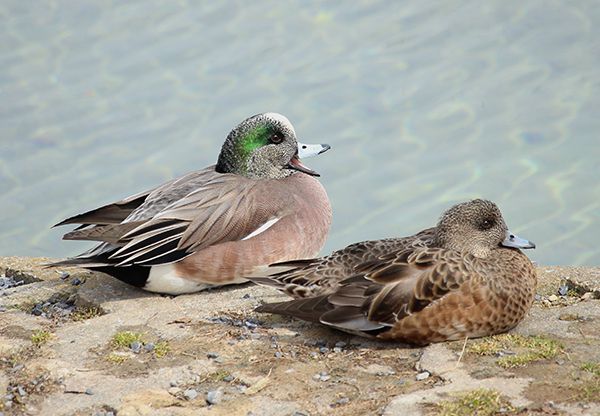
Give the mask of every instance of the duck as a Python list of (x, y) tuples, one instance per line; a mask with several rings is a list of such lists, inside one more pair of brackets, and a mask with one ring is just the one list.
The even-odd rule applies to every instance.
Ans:
[(153, 188), (108, 205), (68, 218), (55, 225), (81, 224), (63, 236), (63, 240), (86, 240), (98, 242), (96, 246), (77, 256), (49, 264), (49, 267), (73, 266), (106, 273), (124, 282), (148, 291), (172, 295), (197, 292), (214, 287), (247, 282), (247, 277), (271, 274), (270, 264), (294, 259), (315, 257), (323, 247), (329, 233), (332, 218), (331, 207), (326, 191), (317, 178), (319, 174), (298, 160), (317, 155), (331, 149), (327, 144), (308, 145), (297, 142), (295, 130), (287, 117), (277, 113), (262, 113), (248, 118), (232, 129), (223, 144), (216, 164), (184, 175)]
[(497, 205), (489, 200), (477, 199), (454, 205), (443, 213), (436, 226), (405, 238), (392, 238), (355, 243), (324, 257), (285, 262), (274, 267), (288, 266), (288, 270), (284, 270), (251, 280), (277, 289), (293, 298), (287, 301), (264, 304), (256, 308), (257, 312), (285, 315), (321, 324), (347, 332), (375, 339), (422, 345), (435, 342), (482, 337), (509, 331), (525, 318), (535, 298), (537, 277), (533, 264), (521, 249), (535, 248), (535, 244), (519, 237), (509, 230)]

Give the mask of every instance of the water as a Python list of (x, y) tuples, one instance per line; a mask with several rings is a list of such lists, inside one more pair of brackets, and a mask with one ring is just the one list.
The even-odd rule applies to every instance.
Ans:
[(215, 162), (227, 132), (245, 117), (265, 111), (281, 112), (293, 122), (300, 141), (329, 143), (333, 150), (305, 163), (320, 172), (334, 209), (334, 223), (324, 253), (359, 240), (408, 235), (435, 224), (442, 211), (457, 202), (480, 196), (498, 203), (511, 230), (539, 246), (526, 254), (541, 264), (600, 266), (600, 4), (596, 1), (447, 1), (291, 2), (87, 1), (7, 0), (0, 7), (4, 30), (0, 34), (0, 255), (65, 257), (77, 254), (91, 244), (59, 240), (69, 227), (49, 228), (64, 218), (116, 200)]

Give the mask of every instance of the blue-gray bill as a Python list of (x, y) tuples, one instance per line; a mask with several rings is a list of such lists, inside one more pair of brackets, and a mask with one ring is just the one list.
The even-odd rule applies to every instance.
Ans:
[(524, 249), (535, 249), (536, 247), (534, 243), (528, 240), (519, 237), (508, 229), (505, 240), (502, 243), (502, 245), (508, 247), (512, 247)]

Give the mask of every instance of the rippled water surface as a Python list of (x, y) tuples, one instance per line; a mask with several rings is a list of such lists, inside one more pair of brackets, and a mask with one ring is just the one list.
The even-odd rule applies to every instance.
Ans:
[(222, 142), (232, 127), (254, 113), (278, 111), (292, 120), (300, 141), (329, 143), (333, 150), (305, 163), (321, 173), (334, 210), (334, 223), (324, 253), (359, 240), (411, 234), (434, 224), (443, 210), (457, 202), (480, 196), (497, 201), (512, 231), (537, 243), (538, 249), (526, 253), (539, 264), (600, 265), (600, 3), (596, 1), (388, 1), (338, 2), (294, 1), (221, 2), (164, 1), (6, 0), (0, 6), (4, 30), (0, 31), (0, 254), (63, 257), (77, 254), (90, 244), (59, 240), (69, 228), (49, 229), (61, 219), (116, 200), (215, 162)]

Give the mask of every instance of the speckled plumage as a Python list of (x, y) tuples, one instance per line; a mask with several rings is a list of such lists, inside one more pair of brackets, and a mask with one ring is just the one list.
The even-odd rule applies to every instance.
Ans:
[(290, 301), (259, 306), (256, 311), (294, 316), (308, 321), (317, 322), (360, 335), (417, 344), (484, 336), (507, 331), (514, 327), (526, 316), (534, 299), (537, 279), (533, 265), (519, 248), (534, 248), (533, 244), (510, 233), (497, 206), (490, 201), (474, 200), (453, 206), (443, 214), (437, 226), (423, 231), (411, 237), (362, 242), (354, 244), (323, 258), (285, 263), (296, 268), (265, 278), (251, 279), (260, 283), (275, 287), (297, 299)]
[(65, 235), (64, 239), (100, 241), (96, 247), (73, 258), (54, 263), (50, 266), (77, 266), (108, 273), (125, 282), (151, 291), (173, 294), (188, 293), (216, 286), (245, 282), (247, 276), (263, 275), (269, 271), (269, 264), (290, 259), (313, 257), (320, 251), (328, 235), (331, 222), (331, 207), (326, 193), (317, 178), (318, 174), (300, 163), (297, 158), (321, 153), (330, 148), (325, 145), (298, 145), (292, 125), (285, 117), (275, 113), (265, 113), (248, 118), (233, 129), (223, 145), (216, 165), (184, 175), (157, 187), (117, 202), (67, 219), (58, 224), (83, 224)]

